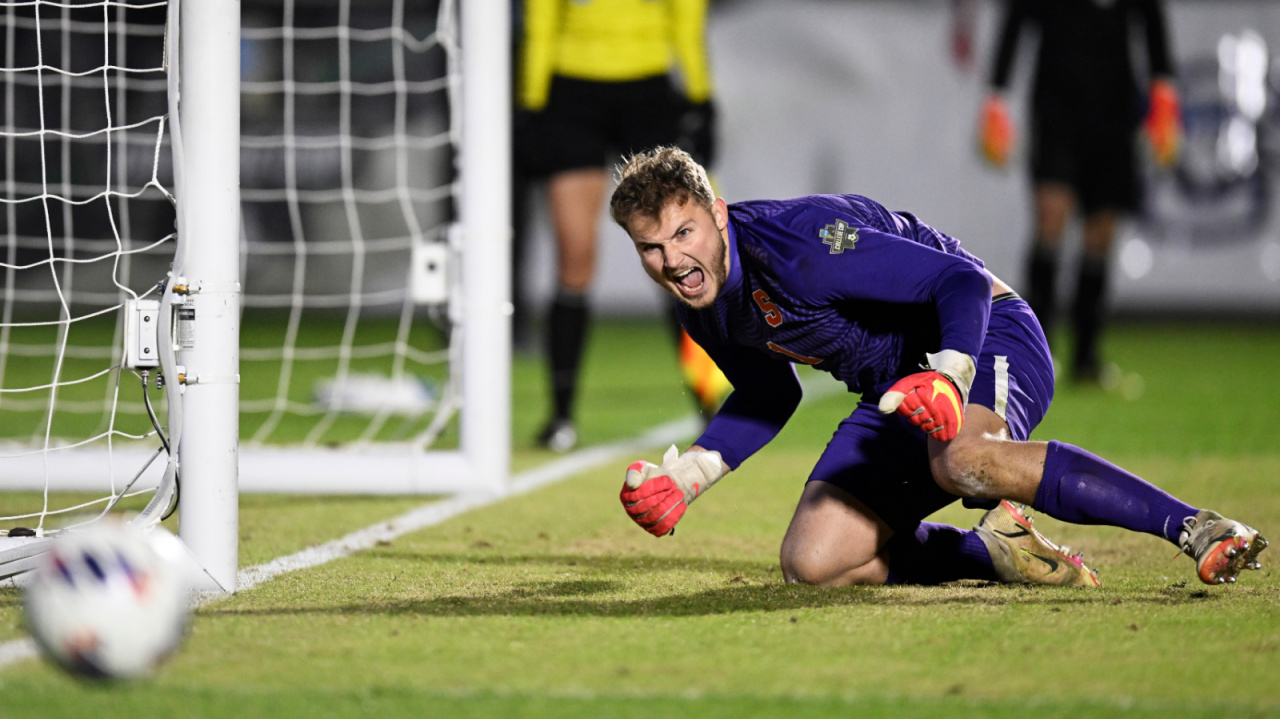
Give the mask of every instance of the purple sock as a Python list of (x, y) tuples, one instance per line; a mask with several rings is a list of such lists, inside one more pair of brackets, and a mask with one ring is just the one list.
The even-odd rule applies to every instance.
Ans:
[(931, 585), (962, 579), (997, 580), (987, 547), (975, 533), (944, 524), (921, 522), (913, 533), (899, 531), (887, 544), (890, 566), (886, 584), (908, 584)]
[(1078, 524), (1111, 525), (1164, 538), (1176, 544), (1185, 517), (1196, 515), (1197, 510), (1142, 479), (1078, 447), (1052, 440), (1049, 444), (1042, 478), (1032, 507), (1060, 520)]

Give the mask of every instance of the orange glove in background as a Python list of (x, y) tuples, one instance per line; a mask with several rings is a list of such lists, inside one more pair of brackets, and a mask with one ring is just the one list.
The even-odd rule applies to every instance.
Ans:
[(981, 110), (979, 125), (979, 144), (984, 159), (995, 167), (1002, 168), (1007, 166), (1015, 140), (1015, 129), (1005, 100), (999, 94), (991, 94), (985, 101)]
[(1172, 83), (1164, 79), (1156, 79), (1151, 82), (1149, 109), (1143, 124), (1143, 131), (1152, 149), (1155, 161), (1159, 167), (1169, 167), (1176, 161), (1180, 152), (1183, 131), (1180, 113), (1180, 106), (1178, 94)]

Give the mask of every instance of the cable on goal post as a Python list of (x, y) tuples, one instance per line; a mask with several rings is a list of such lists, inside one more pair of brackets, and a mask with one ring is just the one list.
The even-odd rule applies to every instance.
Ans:
[[(34, 469), (43, 461), (45, 507), (35, 514), (1, 518), (8, 522), (26, 517), (40, 517), (35, 527), (0, 530), (0, 572), (0, 580), (20, 581), (37, 563), (52, 539), (98, 521), (117, 509), (122, 499), (152, 492), (148, 504), (127, 522), (151, 530), (179, 510), (182, 491), (180, 457), (183, 447), (183, 417), (188, 408), (184, 396), (188, 383), (202, 382), (207, 387), (196, 393), (205, 412), (216, 411), (225, 417), (226, 378), (239, 376), (227, 373), (222, 356), (196, 353), (180, 354), (182, 333), (190, 330), (179, 317), (176, 333), (174, 315), (192, 312), (210, 301), (238, 307), (239, 284), (226, 282), (228, 276), (234, 279), (238, 252), (236, 232), (226, 233), (225, 226), (236, 227), (237, 222), (209, 222), (209, 207), (200, 208), (195, 219), (188, 217), (187, 202), (180, 202), (188, 186), (185, 165), (188, 155), (213, 156), (226, 168), (198, 172), (193, 193), (210, 192), (211, 185), (204, 175), (214, 175), (214, 182), (230, 187), (229, 206), (238, 211), (237, 163), (225, 161), (230, 147), (233, 156), (238, 136), (238, 103), (221, 103), (228, 87), (238, 101), (238, 65), (239, 7), (232, 0), (196, 3), (190, 7), (195, 29), (184, 42), (179, 43), (181, 0), (137, 5), (106, 3), (94, 5), (102, 14), (102, 37), (120, 43), (140, 29), (145, 35), (161, 23), (132, 25), (125, 12), (164, 8), (163, 68), (147, 67), (137, 70), (105, 59), (99, 69), (108, 100), (103, 130), (78, 135), (59, 128), (46, 129), (42, 113), (38, 136), (53, 135), (65, 145), (73, 140), (98, 143), (107, 150), (106, 188), (90, 199), (105, 202), (109, 216), (116, 201), (127, 215), (126, 201), (139, 197), (148, 187), (157, 190), (176, 210), (178, 232), (144, 248), (144, 252), (176, 237), (173, 260), (167, 277), (141, 296), (126, 286), (129, 271), (126, 267), (123, 281), (117, 275), (119, 257), (128, 260), (132, 250), (126, 248), (112, 218), (116, 252), (106, 256), (118, 258), (111, 268), (111, 280), (124, 302), (77, 317), (57, 284), (62, 311), (54, 382), (44, 386), (16, 389), (10, 392), (40, 391), (48, 387), (49, 396), (44, 448), (7, 457), (21, 459), (27, 455), (38, 462), (22, 466)], [(60, 407), (56, 389), (85, 380), (59, 378), (69, 328), (74, 322), (114, 312), (120, 313), (111, 351), (112, 366), (86, 378), (114, 375), (114, 397), (119, 398), (121, 374), (128, 370), (140, 378), (141, 406), (152, 431), (136, 436), (116, 429), (116, 401), (111, 405), (108, 430), (85, 440), (54, 446), (49, 442), (55, 409)], [(168, 114), (150, 118), (159, 125), (148, 180), (135, 195), (128, 192), (128, 131), (141, 125), (116, 125), (112, 119), (111, 87), (126, 88), (125, 72), (163, 72)], [(68, 508), (49, 510), (51, 451), (69, 451), (70, 468), (88, 467), (92, 473), (103, 466), (84, 463), (90, 457), (77, 449), (105, 438), (108, 469), (117, 457), (138, 458), (140, 467), (120, 489), (113, 478), (109, 496)], [(182, 533), (186, 551), (182, 571), (190, 588), (208, 590), (235, 590), (235, 509), (233, 496), (229, 521), (222, 517), (217, 521), (232, 529), (229, 536), (220, 525), (212, 541), (200, 540), (195, 545)], [(218, 494), (228, 487), (235, 493), (234, 460), (227, 484), (223, 464), (208, 462), (208, 452), (221, 452), (228, 439), (235, 450), (234, 408), (230, 427), (211, 430), (203, 420), (200, 424), (205, 434), (214, 437), (215, 449), (199, 449), (195, 465), (219, 465)], [(184, 276), (191, 243), (189, 230), (205, 242), (211, 237), (227, 246), (212, 256), (205, 251), (194, 253), (202, 260), (197, 281), (189, 283)], [(206, 66), (191, 73), (197, 80), (188, 84), (186, 102), (179, 108), (180, 53), (194, 52)], [(113, 441), (117, 435), (138, 441), (154, 435), (160, 446), (140, 457), (133, 454), (136, 450), (115, 451)], [(33, 327), (50, 323), (9, 323), (9, 309), (14, 294), (13, 271), (32, 267), (6, 263), (5, 338), (10, 327)], [(160, 183), (161, 152), (167, 123), (176, 197)], [(202, 146), (186, 154), (181, 119), (184, 109), (193, 119)], [(46, 182), (34, 199), (50, 198), (67, 206), (82, 204), (66, 181), (60, 194), (51, 193)], [(106, 506), (53, 528), (45, 529), (46, 516), (81, 512), (102, 502)], [(162, 453), (166, 455), (163, 473), (154, 487), (137, 488), (145, 475)], [(153, 377), (156, 389), (164, 391), (169, 424), (161, 422), (148, 390)], [(54, 251), (51, 227), (48, 240), (49, 259), (34, 266), (82, 262), (70, 254), (61, 259)], [(29, 136), (9, 118), (1, 134), (11, 147), (14, 138)], [(222, 104), (229, 109), (215, 121), (222, 124), (210, 133), (207, 108)], [(119, 140), (123, 146), (121, 167), (111, 165), (111, 152)], [(6, 204), (11, 208), (24, 199), (13, 200), (15, 183), (6, 183)], [(68, 90), (62, 96), (64, 126), (73, 103)], [(79, 76), (53, 66), (65, 83), (73, 86)], [(222, 339), (229, 331), (206, 320), (210, 334)], [(214, 501), (211, 512), (227, 515), (226, 502)], [(180, 362), (195, 366), (205, 377), (189, 374)], [(70, 9), (64, 7), (62, 23), (74, 23)], [(192, 525), (206, 531), (211, 524), (199, 518)], [(124, 190), (117, 190), (113, 172), (119, 172)], [(234, 357), (237, 346), (232, 336), (227, 354)], [(68, 248), (75, 236), (67, 219)], [(9, 211), (8, 232), (17, 232)], [(212, 212), (225, 214), (226, 206), (216, 206)], [(210, 474), (207, 468), (200, 469), (205, 482)], [(33, 27), (39, 29), (38, 6)], [(109, 20), (112, 7), (116, 12), (115, 20)], [(197, 494), (208, 500), (208, 490)], [(123, 103), (118, 111), (126, 120)], [(239, 326), (232, 322), (231, 333)]]

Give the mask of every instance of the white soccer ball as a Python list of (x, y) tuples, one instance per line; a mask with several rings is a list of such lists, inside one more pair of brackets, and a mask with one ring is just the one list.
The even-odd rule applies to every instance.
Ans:
[(47, 656), (73, 674), (85, 677), (121, 679), (147, 675), (180, 644), (191, 616), (186, 591), (177, 569), (159, 553), (151, 539), (120, 521), (103, 521), (56, 539), (25, 587), (25, 611), (30, 631)]

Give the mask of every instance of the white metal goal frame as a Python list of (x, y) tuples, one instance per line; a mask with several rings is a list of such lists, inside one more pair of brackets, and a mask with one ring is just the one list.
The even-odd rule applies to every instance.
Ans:
[[(161, 294), (161, 337), (172, 338), (171, 311), (182, 306), (185, 343), (160, 342), (161, 365), (181, 382), (168, 381), (169, 431), (181, 471), (179, 535), (189, 549), (193, 566), (192, 583), (203, 590), (235, 591), (237, 574), (239, 492), (502, 494), (507, 488), (510, 454), (510, 204), (509, 9), (505, 0), (443, 0), (459, 5), (460, 95), (454, 95), (457, 140), (456, 227), (449, 242), (458, 286), (451, 293), (450, 315), (457, 323), (460, 404), (458, 449), (434, 450), (410, 445), (360, 445), (346, 449), (239, 446), (240, 202), (239, 193), (240, 5), (236, 0), (171, 0), (166, 44), (170, 82), (170, 120), (178, 231), (173, 268)], [(77, 462), (60, 462), (54, 474), (44, 465), (44, 489), (90, 489), (104, 462), (101, 451), (62, 450)], [(0, 537), (0, 577), (11, 577), (30, 569), (48, 538)], [(153, 523), (168, 502), (166, 485), (176, 473), (167, 473), (142, 520)], [(118, 466), (146, 466), (151, 453), (128, 449), (106, 460)]]

